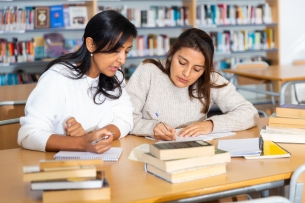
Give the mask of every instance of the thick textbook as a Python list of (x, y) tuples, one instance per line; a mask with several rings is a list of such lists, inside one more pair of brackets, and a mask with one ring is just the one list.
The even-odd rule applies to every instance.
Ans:
[(174, 171), (169, 173), (155, 167), (151, 165), (146, 163), (145, 166), (145, 170), (149, 173), (150, 173), (167, 181), (172, 183), (176, 183), (188, 181), (218, 175), (226, 173), (226, 164), (221, 164), (208, 166), (194, 167), (181, 170)]
[(119, 147), (111, 147), (109, 150), (101, 154), (86, 152), (68, 151), (61, 151), (54, 155), (54, 159), (60, 160), (61, 159), (101, 159), (104, 161), (118, 161), (122, 153), (123, 149)]
[(96, 176), (96, 177), (83, 178), (83, 177), (72, 178), (58, 179), (54, 180), (36, 181), (31, 181), (31, 190), (50, 190), (71, 189), (84, 189), (99, 188), (103, 187), (104, 179), (104, 172), (102, 171), (97, 171)]
[(264, 128), (262, 128), (260, 132), (260, 134), (263, 138), (265, 140), (270, 140), (275, 142), (290, 143), (305, 143), (305, 134), (298, 134), (294, 133), (296, 132), (300, 132), (297, 130), (294, 132), (293, 131), (289, 132), (284, 130), (273, 131), (267, 130)]
[(82, 166), (99, 165), (103, 164), (103, 160), (101, 159), (82, 159), (74, 160), (70, 159), (72, 160), (41, 160), (39, 164), (39, 169), (44, 171), (70, 169), (76, 168), (80, 168)]
[(269, 140), (264, 140), (263, 143), (263, 151), (261, 155), (259, 156), (248, 156), (244, 158), (247, 159), (258, 159), (275, 158), (280, 158), (289, 157), (291, 156), (289, 152), (284, 149), (274, 142)]
[(280, 117), (285, 117), (296, 118), (305, 119), (305, 105), (297, 104), (284, 104), (277, 107), (276, 108), (276, 115)]
[(186, 158), (202, 156), (207, 156), (214, 155), (214, 150), (215, 152), (214, 146), (204, 141), (203, 141), (197, 140), (199, 141), (195, 141), (173, 142), (163, 142), (149, 145), (149, 150), (151, 154), (161, 160), (181, 159)]
[(269, 126), (272, 127), (284, 127), (295, 126), (295, 128), (304, 128), (305, 124), (305, 119), (293, 118), (284, 117), (280, 117), (275, 113), (273, 113), (273, 114), (269, 116)]
[(218, 143), (218, 148), (222, 150), (224, 150), (230, 152), (231, 156), (231, 157), (248, 156), (256, 156), (260, 155), (262, 151), (262, 147), (263, 141), (261, 138), (247, 138), (243, 139), (239, 139), (223, 140), (219, 140)]
[(84, 177), (96, 177), (96, 170), (95, 166), (81, 166), (80, 168), (76, 169), (59, 170), (47, 171), (38, 171), (30, 172), (26, 169), (25, 171), (24, 169), (23, 180), (26, 181), (31, 181), (48, 180), (61, 179), (65, 178)]
[(87, 189), (78, 189), (68, 190), (70, 189), (64, 190), (49, 190), (43, 191), (42, 200), (43, 198), (43, 203), (52, 203), (73, 202), (82, 202), (93, 201), (110, 200), (111, 198), (111, 191), (108, 183), (106, 179), (104, 179), (103, 185), (101, 188)]
[(187, 168), (202, 166), (206, 166), (218, 164), (227, 163), (231, 161), (230, 153), (219, 149), (215, 149), (215, 155), (207, 156), (203, 156), (188, 158), (183, 159), (167, 160), (161, 160), (153, 156), (152, 154), (148, 153), (143, 153), (142, 156), (142, 160), (147, 163), (156, 167), (166, 172), (170, 172)]

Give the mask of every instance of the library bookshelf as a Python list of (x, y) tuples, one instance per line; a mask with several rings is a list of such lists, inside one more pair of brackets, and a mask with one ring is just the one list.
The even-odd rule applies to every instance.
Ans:
[[(261, 56), (270, 60), (272, 65), (278, 65), (280, 48), (279, 44), (280, 40), (278, 11), (279, 5), (279, 0), (229, 0), (225, 1), (217, 0), (184, 0), (176, 1), (172, 0), (164, 1), (159, 0), (155, 1), (139, 0), (123, 0), (119, 1), (103, 0), (70, 1), (66, 0), (40, 1), (30, 1), (14, 0), (8, 3), (0, 3), (0, 7), (21, 6), (27, 7), (31, 5), (38, 6), (48, 6), (62, 4), (82, 4), (87, 7), (88, 17), (89, 18), (99, 12), (101, 7), (118, 7), (133, 8), (143, 10), (147, 10), (152, 6), (159, 6), (163, 7), (170, 6), (187, 7), (187, 24), (183, 24), (172, 26), (138, 26), (139, 34), (144, 36), (150, 34), (155, 34), (157, 35), (166, 33), (171, 38), (175, 38), (184, 30), (192, 27), (196, 27), (204, 30), (209, 33), (238, 32), (248, 32), (260, 30), (273, 29), (273, 49), (260, 49), (238, 50), (232, 51), (231, 47), (226, 51), (220, 51), (216, 48), (215, 57), (216, 69), (221, 71), (221, 66), (218, 62), (224, 61), (228, 59), (237, 58), (244, 58), (248, 59), (252, 57)], [(215, 24), (205, 25), (198, 23), (198, 8), (202, 5), (215, 6), (219, 8), (219, 5), (231, 5), (237, 7), (235, 8), (246, 6), (254, 6), (255, 8), (260, 5), (264, 5), (269, 4), (272, 21), (265, 23), (237, 23), (233, 24), (227, 23), (223, 24), (219, 23)], [(34, 35), (41, 35), (42, 33), (53, 32), (63, 33), (69, 37), (69, 36), (77, 34), (80, 38), (84, 30), (80, 28), (69, 29), (63, 28), (45, 28), (41, 29), (8, 31), (0, 31), (2, 38), (11, 40), (12, 37), (17, 37), (22, 40), (29, 39)], [(48, 61), (42, 60), (30, 62), (27, 61), (12, 63), (0, 63), (0, 73), (12, 73), (19, 69), (29, 72), (42, 73)], [(127, 62), (143, 60), (145, 58), (162, 58), (166, 52), (165, 50), (161, 55), (147, 55), (143, 54), (139, 56), (129, 56)]]

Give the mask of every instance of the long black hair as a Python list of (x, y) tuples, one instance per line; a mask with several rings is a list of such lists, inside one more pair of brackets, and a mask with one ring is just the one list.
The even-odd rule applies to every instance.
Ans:
[[(85, 28), (83, 39), (83, 43), (81, 47), (75, 52), (64, 55), (50, 62), (47, 66), (46, 71), (51, 68), (55, 64), (61, 64), (66, 66), (71, 70), (72, 76), (65, 76), (74, 79), (79, 79), (83, 78), (84, 74), (88, 73), (90, 69), (91, 65), (91, 58), (90, 53), (87, 49), (86, 44), (86, 37), (92, 37), (96, 50), (92, 53), (113, 53), (119, 49), (128, 39), (137, 37), (137, 29), (129, 20), (119, 13), (115, 11), (111, 10), (107, 10), (97, 14), (89, 20)], [(113, 77), (109, 77), (100, 72), (98, 85), (95, 92), (93, 98), (95, 104), (96, 102), (96, 97), (101, 94), (108, 98), (113, 99), (118, 99), (122, 94), (122, 89), (121, 85), (124, 79), (124, 77), (120, 80), (114, 75)], [(118, 88), (118, 95), (112, 95), (106, 91), (113, 91)], [(123, 76), (124, 76), (123, 72), (119, 69)]]
[[(214, 47), (213, 42), (211, 38), (205, 31), (195, 28), (191, 28), (183, 32), (174, 43), (169, 51), (166, 56), (165, 67), (160, 60), (151, 59), (147, 59), (142, 62), (145, 63), (153, 63), (161, 70), (170, 77), (170, 73), (171, 59), (176, 52), (182, 48), (191, 48), (202, 53), (205, 58), (205, 66), (204, 64), (205, 69), (203, 74), (198, 78), (196, 82), (188, 87), (188, 91), (190, 99), (194, 98), (199, 99), (203, 106), (202, 113), (207, 113), (209, 109), (210, 103), (210, 94), (211, 88), (219, 88), (223, 87), (227, 85), (227, 83), (219, 85), (217, 85), (211, 82), (211, 72), (214, 72), (213, 65)], [(197, 95), (193, 93), (197, 93)]]

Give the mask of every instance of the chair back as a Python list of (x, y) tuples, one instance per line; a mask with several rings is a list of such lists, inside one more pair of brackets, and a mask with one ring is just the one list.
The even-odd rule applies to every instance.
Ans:
[(293, 61), (293, 65), (305, 65), (305, 59), (300, 60), (302, 59)]
[[(269, 66), (266, 62), (260, 61), (256, 62), (252, 62), (238, 63), (233, 67), (236, 69), (261, 69), (269, 67)], [(266, 81), (264, 80), (257, 80), (244, 77), (238, 76), (237, 79), (238, 84), (241, 85), (255, 84), (259, 84), (266, 83)]]
[(24, 110), (26, 102), (26, 100), (22, 100), (20, 101), (6, 101), (0, 102), (0, 121), (2, 120), (6, 120), (16, 118), (20, 118), (20, 117), (25, 115)]
[(15, 119), (4, 120), (0, 121), (0, 150), (17, 148), (21, 148), (20, 147), (17, 142), (19, 128), (20, 128), (19, 118)]
[(289, 199), (291, 202), (292, 203), (300, 203), (305, 201), (305, 199), (303, 196), (303, 194), (305, 194), (304, 186), (305, 178), (305, 164), (299, 166), (294, 172), (290, 180)]

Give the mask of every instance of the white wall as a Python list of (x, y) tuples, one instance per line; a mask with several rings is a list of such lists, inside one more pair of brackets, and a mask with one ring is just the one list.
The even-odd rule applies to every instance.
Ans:
[(305, 10), (304, 12), (305, 4), (305, 0), (280, 0), (279, 10), (280, 24), (280, 65), (292, 64), (293, 60), (301, 58), (305, 59), (305, 25), (304, 21), (305, 17)]
[[(304, 21), (305, 17), (305, 10), (304, 12), (305, 4), (305, 0), (280, 0), (279, 5), (280, 39), (280, 65), (286, 65), (291, 64), (296, 59), (305, 59), (305, 25)], [(305, 100), (305, 85), (298, 85), (297, 91), (301, 98)], [(293, 96), (287, 95), (291, 103), (295, 103), (295, 100)]]

